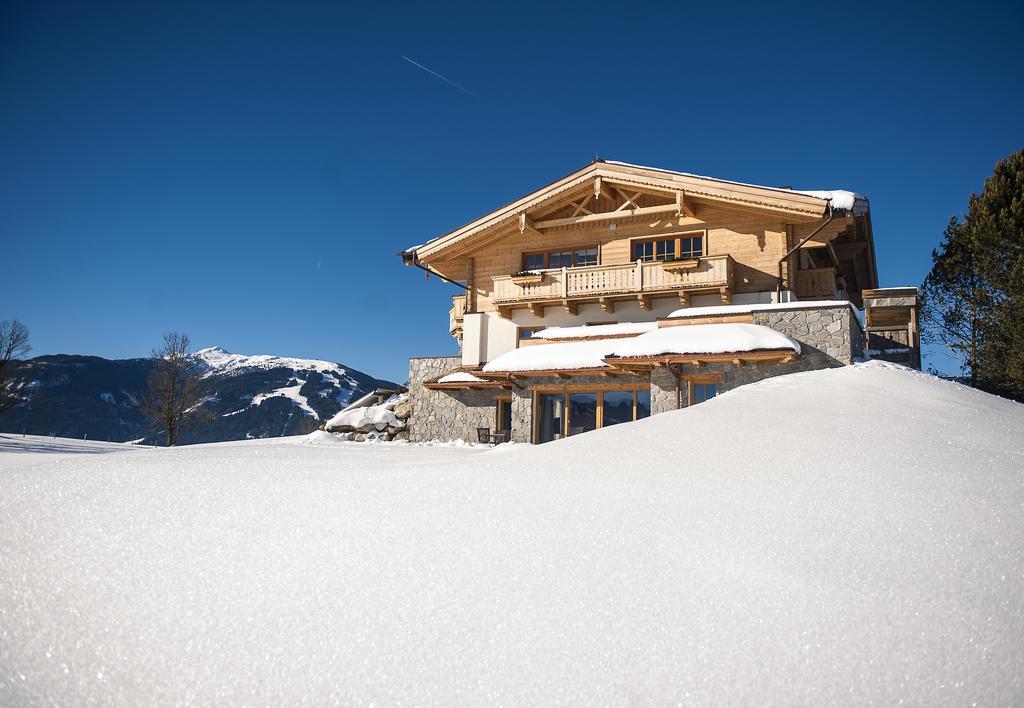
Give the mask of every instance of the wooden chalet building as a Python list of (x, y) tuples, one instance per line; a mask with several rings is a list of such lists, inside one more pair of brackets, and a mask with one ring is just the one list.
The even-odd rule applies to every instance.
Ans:
[(460, 355), (410, 359), (411, 440), (507, 438), (523, 442), (543, 442), (701, 402), (730, 388), (774, 375), (849, 364), (871, 354), (919, 367), (915, 289), (878, 290), (869, 204), (865, 197), (848, 191), (817, 192), (758, 186), (660, 169), (599, 160), (457, 229), (399, 254), (406, 265), (423, 269), (459, 287), (449, 311), (449, 331), (459, 344)]

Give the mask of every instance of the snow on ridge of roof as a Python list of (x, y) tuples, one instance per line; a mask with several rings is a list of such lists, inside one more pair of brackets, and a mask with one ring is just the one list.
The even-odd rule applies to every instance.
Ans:
[(711, 324), (661, 328), (625, 342), (619, 341), (619, 346), (615, 348), (614, 357), (643, 357), (670, 354), (716, 354), (737, 353), (764, 350), (790, 349), (799, 355), (801, 351), (800, 343), (787, 336), (766, 326), (742, 323)]
[(857, 309), (850, 301), (840, 300), (823, 300), (809, 301), (795, 301), (783, 303), (742, 304), (692, 307), (681, 308), (670, 312), (666, 319), (719, 315), (748, 314), (755, 312), (796, 309), (817, 308), (848, 306), (857, 313)]
[(604, 160), (606, 164), (616, 165), (656, 171), (683, 176), (737, 185), (804, 195), (822, 199), (831, 200), (834, 208), (847, 211), (852, 209), (857, 199), (868, 201), (865, 195), (846, 190), (798, 190), (781, 187), (777, 187), (744, 182), (656, 167), (611, 160)]
[(533, 338), (548, 339), (571, 339), (643, 334), (658, 327), (657, 322), (626, 322), (613, 324), (548, 328), (534, 334)]
[(487, 380), (478, 377), (469, 372), (457, 371), (443, 376), (436, 381), (436, 383), (471, 383), (486, 382)]

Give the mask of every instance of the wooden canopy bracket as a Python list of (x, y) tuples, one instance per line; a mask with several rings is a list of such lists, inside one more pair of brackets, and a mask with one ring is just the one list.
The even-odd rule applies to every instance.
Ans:
[(578, 314), (578, 306), (575, 301), (567, 300), (563, 300), (562, 304), (564, 309), (566, 313), (574, 316)]
[(615, 312), (615, 305), (614, 301), (607, 297), (599, 298), (599, 303), (603, 311), (610, 314)]
[(651, 299), (650, 295), (642, 294), (637, 296), (641, 308), (646, 311), (651, 311)]
[(544, 305), (540, 303), (530, 303), (529, 308), (532, 315), (539, 318), (544, 318)]

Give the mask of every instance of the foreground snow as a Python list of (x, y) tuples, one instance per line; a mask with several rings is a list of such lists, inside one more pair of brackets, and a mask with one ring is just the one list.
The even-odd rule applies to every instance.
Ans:
[(536, 447), (464, 448), (316, 443), (321, 437), (102, 454), (0, 472), (0, 704), (381, 704), (581, 703), (792, 704), (1012, 704), (1024, 701), (1024, 407), (905, 370), (873, 364), (771, 379), (685, 410)]

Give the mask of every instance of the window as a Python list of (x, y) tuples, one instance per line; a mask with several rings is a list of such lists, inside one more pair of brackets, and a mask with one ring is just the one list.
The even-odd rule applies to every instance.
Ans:
[(539, 332), (546, 328), (539, 326), (536, 327), (519, 327), (518, 333), (519, 331), (518, 337), (520, 340), (531, 339)]
[(704, 238), (702, 233), (689, 233), (666, 238), (639, 241), (633, 242), (633, 260), (648, 262), (698, 258), (704, 256)]
[(523, 253), (523, 271), (561, 268), (596, 266), (599, 261), (599, 250), (597, 246), (577, 248), (573, 250), (565, 250), (537, 253)]
[(542, 443), (604, 427), (646, 418), (650, 415), (650, 389), (627, 389), (537, 392), (535, 400), (535, 442)]
[(523, 261), (523, 269), (527, 271), (537, 270), (541, 270), (545, 268), (545, 254), (540, 253), (538, 254), (524, 254)]
[(703, 254), (703, 238), (700, 234), (694, 236), (684, 237), (680, 239), (680, 249), (677, 256), (682, 259), (700, 258)]
[(598, 265), (598, 250), (595, 246), (590, 248), (580, 249), (576, 249), (574, 256), (574, 267), (581, 267), (594, 266)]
[(512, 402), (511, 398), (499, 398), (495, 400), (496, 409), (495, 414), (495, 431), (509, 431), (511, 428), (512, 414)]
[(717, 383), (703, 383), (691, 382), (691, 396), (690, 405), (694, 405), (705, 401), (716, 396), (717, 388)]

